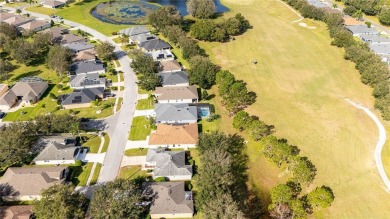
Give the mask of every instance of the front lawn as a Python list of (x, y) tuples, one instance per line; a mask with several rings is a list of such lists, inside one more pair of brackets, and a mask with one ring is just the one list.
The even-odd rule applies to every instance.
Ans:
[(95, 185), (97, 182), (102, 166), (102, 164), (98, 163), (97, 163), (91, 180), (90, 185)]
[(114, 32), (116, 32), (122, 29), (130, 27), (130, 25), (117, 25), (103, 22), (95, 18), (91, 15), (90, 11), (100, 3), (108, 1), (104, 0), (93, 0), (91, 1), (79, 1), (75, 3), (66, 6), (60, 9), (57, 9), (56, 15), (63, 17), (65, 19), (70, 20), (89, 27), (94, 29), (105, 35), (110, 36)]
[(148, 175), (146, 171), (142, 170), (141, 171), (141, 166), (125, 166), (127, 167), (122, 167), (118, 176), (118, 178), (123, 179), (133, 179), (139, 177), (147, 177)]
[(137, 101), (136, 111), (137, 110), (143, 110), (154, 109), (154, 101), (152, 100), (145, 99), (141, 99)]
[(25, 10), (38, 13), (48, 15), (54, 14), (58, 11), (55, 9), (53, 9), (40, 6), (32, 6), (34, 7), (29, 7), (25, 9)]
[(121, 96), (118, 101), (117, 110), (118, 112), (121, 108), (123, 103), (123, 99)]
[(150, 134), (151, 130), (151, 128), (149, 122), (146, 118), (145, 116), (141, 116), (137, 117), (134, 117), (129, 138), (129, 140), (145, 140), (148, 135)]
[(103, 147), (101, 153), (107, 152), (108, 147), (110, 142), (110, 138), (107, 133), (104, 133), (104, 142)]
[(99, 148), (101, 143), (101, 139), (98, 135), (90, 134), (82, 134), (81, 136), (87, 140), (86, 142), (82, 143), (83, 148), (84, 147), (88, 147), (89, 149), (89, 153), (98, 153)]
[(89, 176), (93, 165), (93, 163), (88, 163), (81, 166), (69, 166), (70, 171), (71, 169), (70, 179), (75, 186), (85, 186), (87, 182)]
[(148, 149), (146, 148), (137, 148), (135, 149), (129, 149), (124, 152), (125, 156), (143, 156), (147, 155), (147, 153)]

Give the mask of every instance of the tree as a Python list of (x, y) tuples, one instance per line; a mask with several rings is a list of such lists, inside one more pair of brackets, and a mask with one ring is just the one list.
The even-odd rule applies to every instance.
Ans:
[(12, 71), (14, 68), (14, 67), (9, 61), (4, 59), (0, 59), (0, 74), (2, 75), (0, 75), (3, 80), (7, 80), (8, 78), (8, 73)]
[(289, 164), (288, 169), (292, 174), (292, 176), (291, 181), (305, 185), (309, 184), (313, 181), (316, 174), (316, 170), (315, 166), (311, 163), (312, 162), (305, 157), (303, 157), (295, 156), (290, 159), (291, 163)]
[(184, 59), (189, 59), (192, 57), (197, 56), (202, 54), (201, 49), (195, 40), (186, 37), (186, 36), (182, 36), (184, 37), (179, 38), (178, 43)]
[(190, 81), (192, 84), (196, 84), (203, 89), (209, 89), (215, 82), (217, 69), (215, 65), (207, 58), (202, 56), (196, 56), (191, 58), (189, 62), (191, 66), (191, 68), (189, 71), (189, 77)]
[(330, 207), (334, 199), (334, 196), (332, 192), (329, 187), (321, 186), (323, 187), (318, 187), (307, 195), (307, 199), (309, 204), (312, 208), (316, 208), (320, 207), (325, 208)]
[(292, 217), (292, 212), (290, 208), (287, 204), (277, 204), (273, 207), (275, 208), (270, 209), (270, 214), (271, 218), (280, 219), (291, 219)]
[(155, 73), (156, 71), (156, 64), (151, 56), (149, 56), (145, 55), (142, 51), (138, 50), (134, 50), (132, 53), (133, 57), (133, 60), (130, 66), (133, 68), (136, 74), (148, 74)]
[(16, 12), (18, 14), (22, 13), (23, 12), (19, 9), (17, 9)]
[(238, 205), (229, 194), (222, 194), (218, 193), (215, 197), (208, 202), (204, 204), (203, 210), (202, 211), (204, 215), (205, 213), (206, 218), (214, 218), (233, 219), (241, 219), (245, 218), (243, 212), (239, 211)]
[(102, 42), (102, 43), (97, 45), (96, 48), (97, 53), (99, 58), (106, 61), (110, 61), (111, 60), (115, 57), (114, 52), (115, 46), (108, 42)]
[(49, 68), (50, 68), (60, 75), (68, 70), (69, 66), (71, 62), (72, 53), (67, 48), (60, 46), (54, 46), (50, 48), (47, 58), (46, 62)]
[(65, 114), (46, 114), (44, 115), (39, 115), (35, 118), (35, 122), (34, 124), (36, 133), (38, 134), (42, 134), (46, 135), (54, 133), (67, 133), (71, 132), (74, 128), (78, 129), (80, 125), (79, 117), (78, 119), (75, 115)]
[(178, 44), (180, 38), (182, 37), (186, 37), (186, 33), (183, 30), (179, 25), (172, 25), (170, 26), (166, 26), (162, 31), (163, 35), (168, 38), (169, 41), (176, 45)]
[(17, 28), (13, 25), (7, 24), (9, 23), (1, 22), (0, 25), (0, 35), (4, 35), (10, 37), (12, 39), (14, 39), (21, 35)]
[(295, 200), (291, 200), (289, 204), (290, 207), (292, 212), (292, 218), (297, 219), (305, 219), (307, 216), (306, 210), (303, 202), (299, 199), (293, 199)]
[(285, 204), (291, 202), (289, 201), (293, 199), (293, 192), (292, 190), (288, 185), (284, 184), (279, 184), (272, 188), (270, 192), (272, 204)]
[(41, 56), (44, 57), (46, 56), (49, 50), (51, 45), (52, 45), (51, 34), (47, 32), (47, 33), (42, 32), (34, 35), (33, 40), (33, 47), (35, 51), (35, 55)]
[(216, 8), (215, 4), (213, 0), (191, 0), (187, 1), (187, 9), (188, 13), (194, 17), (204, 19), (212, 17), (215, 13), (216, 12)]
[(155, 73), (147, 73), (149, 74), (144, 74), (139, 77), (139, 80), (138, 85), (143, 89), (148, 91), (155, 90), (155, 88), (161, 86), (162, 84), (162, 77), (159, 75)]
[[(201, 40), (205, 40), (209, 41), (213, 40), (213, 36), (216, 26), (216, 25), (212, 20), (208, 19), (198, 20), (195, 24), (194, 23), (191, 27), (190, 32), (191, 30), (191, 35), (197, 39)], [(189, 0), (191, 1), (193, 0)]]
[(12, 46), (13, 46), (11, 53), (12, 58), (16, 60), (18, 63), (22, 63), (28, 65), (34, 61), (34, 58), (38, 58), (35, 55), (35, 49), (33, 45), (33, 44), (23, 40), (24, 39), (19, 38), (14, 41)]
[(179, 11), (177, 11), (176, 7), (172, 6), (173, 5), (169, 5), (167, 6), (163, 6), (159, 8), (149, 15), (149, 21), (157, 30), (161, 30), (165, 28), (166, 26), (179, 25), (182, 23), (182, 18)]
[(233, 127), (240, 130), (244, 130), (250, 126), (252, 122), (252, 118), (251, 117), (247, 112), (243, 111), (240, 111), (234, 116), (233, 121)]
[(136, 205), (142, 201), (142, 194), (140, 186), (135, 180), (129, 180), (117, 179), (117, 180), (98, 185), (94, 191), (94, 195), (91, 201), (90, 206), (90, 216), (97, 219), (116, 218), (140, 218), (143, 213), (145, 209), (141, 206)]
[(263, 155), (267, 158), (269, 159), (279, 167), (284, 163), (288, 162), (296, 153), (294, 150), (294, 148), (287, 144), (285, 141), (279, 140), (274, 136), (271, 135), (269, 136), (264, 137), (259, 141), (260, 145), (260, 150)]
[(37, 136), (32, 132), (33, 129), (31, 123), (14, 122), (6, 126), (1, 127), (0, 132), (0, 172), (5, 171), (7, 167), (15, 165), (20, 165), (28, 162), (29, 153), (32, 146), (35, 142), (37, 140)]
[(88, 201), (83, 195), (76, 191), (72, 185), (66, 185), (59, 184), (50, 187), (42, 192), (42, 196), (41, 200), (37, 202), (34, 206), (34, 213), (37, 218), (38, 219), (52, 218), (55, 219), (65, 219), (69, 218), (76, 219), (80, 219), (85, 218), (85, 214), (87, 210), (88, 206)]
[(263, 137), (269, 134), (270, 131), (268, 126), (263, 121), (256, 119), (257, 120), (252, 120), (249, 127), (249, 133), (253, 140), (258, 141)]
[(385, 25), (390, 25), (390, 8), (388, 7), (382, 7), (378, 17), (380, 22)]

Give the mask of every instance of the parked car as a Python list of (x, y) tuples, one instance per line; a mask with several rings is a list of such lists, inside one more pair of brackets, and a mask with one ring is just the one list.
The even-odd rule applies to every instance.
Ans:
[(4, 112), (0, 112), (0, 119), (3, 119), (6, 115), (6, 113)]

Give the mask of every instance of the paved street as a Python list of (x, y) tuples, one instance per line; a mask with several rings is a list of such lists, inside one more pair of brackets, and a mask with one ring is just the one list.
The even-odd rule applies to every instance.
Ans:
[[(126, 54), (112, 39), (95, 30), (72, 21), (67, 20), (63, 20), (65, 24), (73, 27), (77, 27), (87, 32), (97, 39), (103, 41), (107, 41), (115, 45), (115, 55), (116, 55), (124, 73), (124, 85), (125, 87), (123, 97), (123, 103), (120, 111), (114, 115), (98, 122), (102, 129), (108, 133), (110, 137), (110, 142), (102, 168), (97, 182), (100, 183), (115, 180), (120, 168), (123, 152), (125, 148), (130, 130), (136, 103), (137, 93), (136, 76), (130, 66), (131, 61)], [(32, 17), (42, 18), (50, 20), (49, 16), (33, 12), (22, 10), (23, 13), (29, 13)], [(15, 12), (15, 8), (7, 7), (2, 7)]]

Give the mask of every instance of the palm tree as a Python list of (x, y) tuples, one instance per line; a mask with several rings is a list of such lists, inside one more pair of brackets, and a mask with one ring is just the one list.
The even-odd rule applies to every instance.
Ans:
[(148, 100), (150, 105), (154, 105), (153, 104), (151, 104), (156, 102), (156, 96), (152, 94), (148, 94), (148, 96), (147, 100)]
[(91, 106), (94, 107), (98, 107), (100, 103), (99, 99), (95, 99), (94, 101), (91, 101)]

